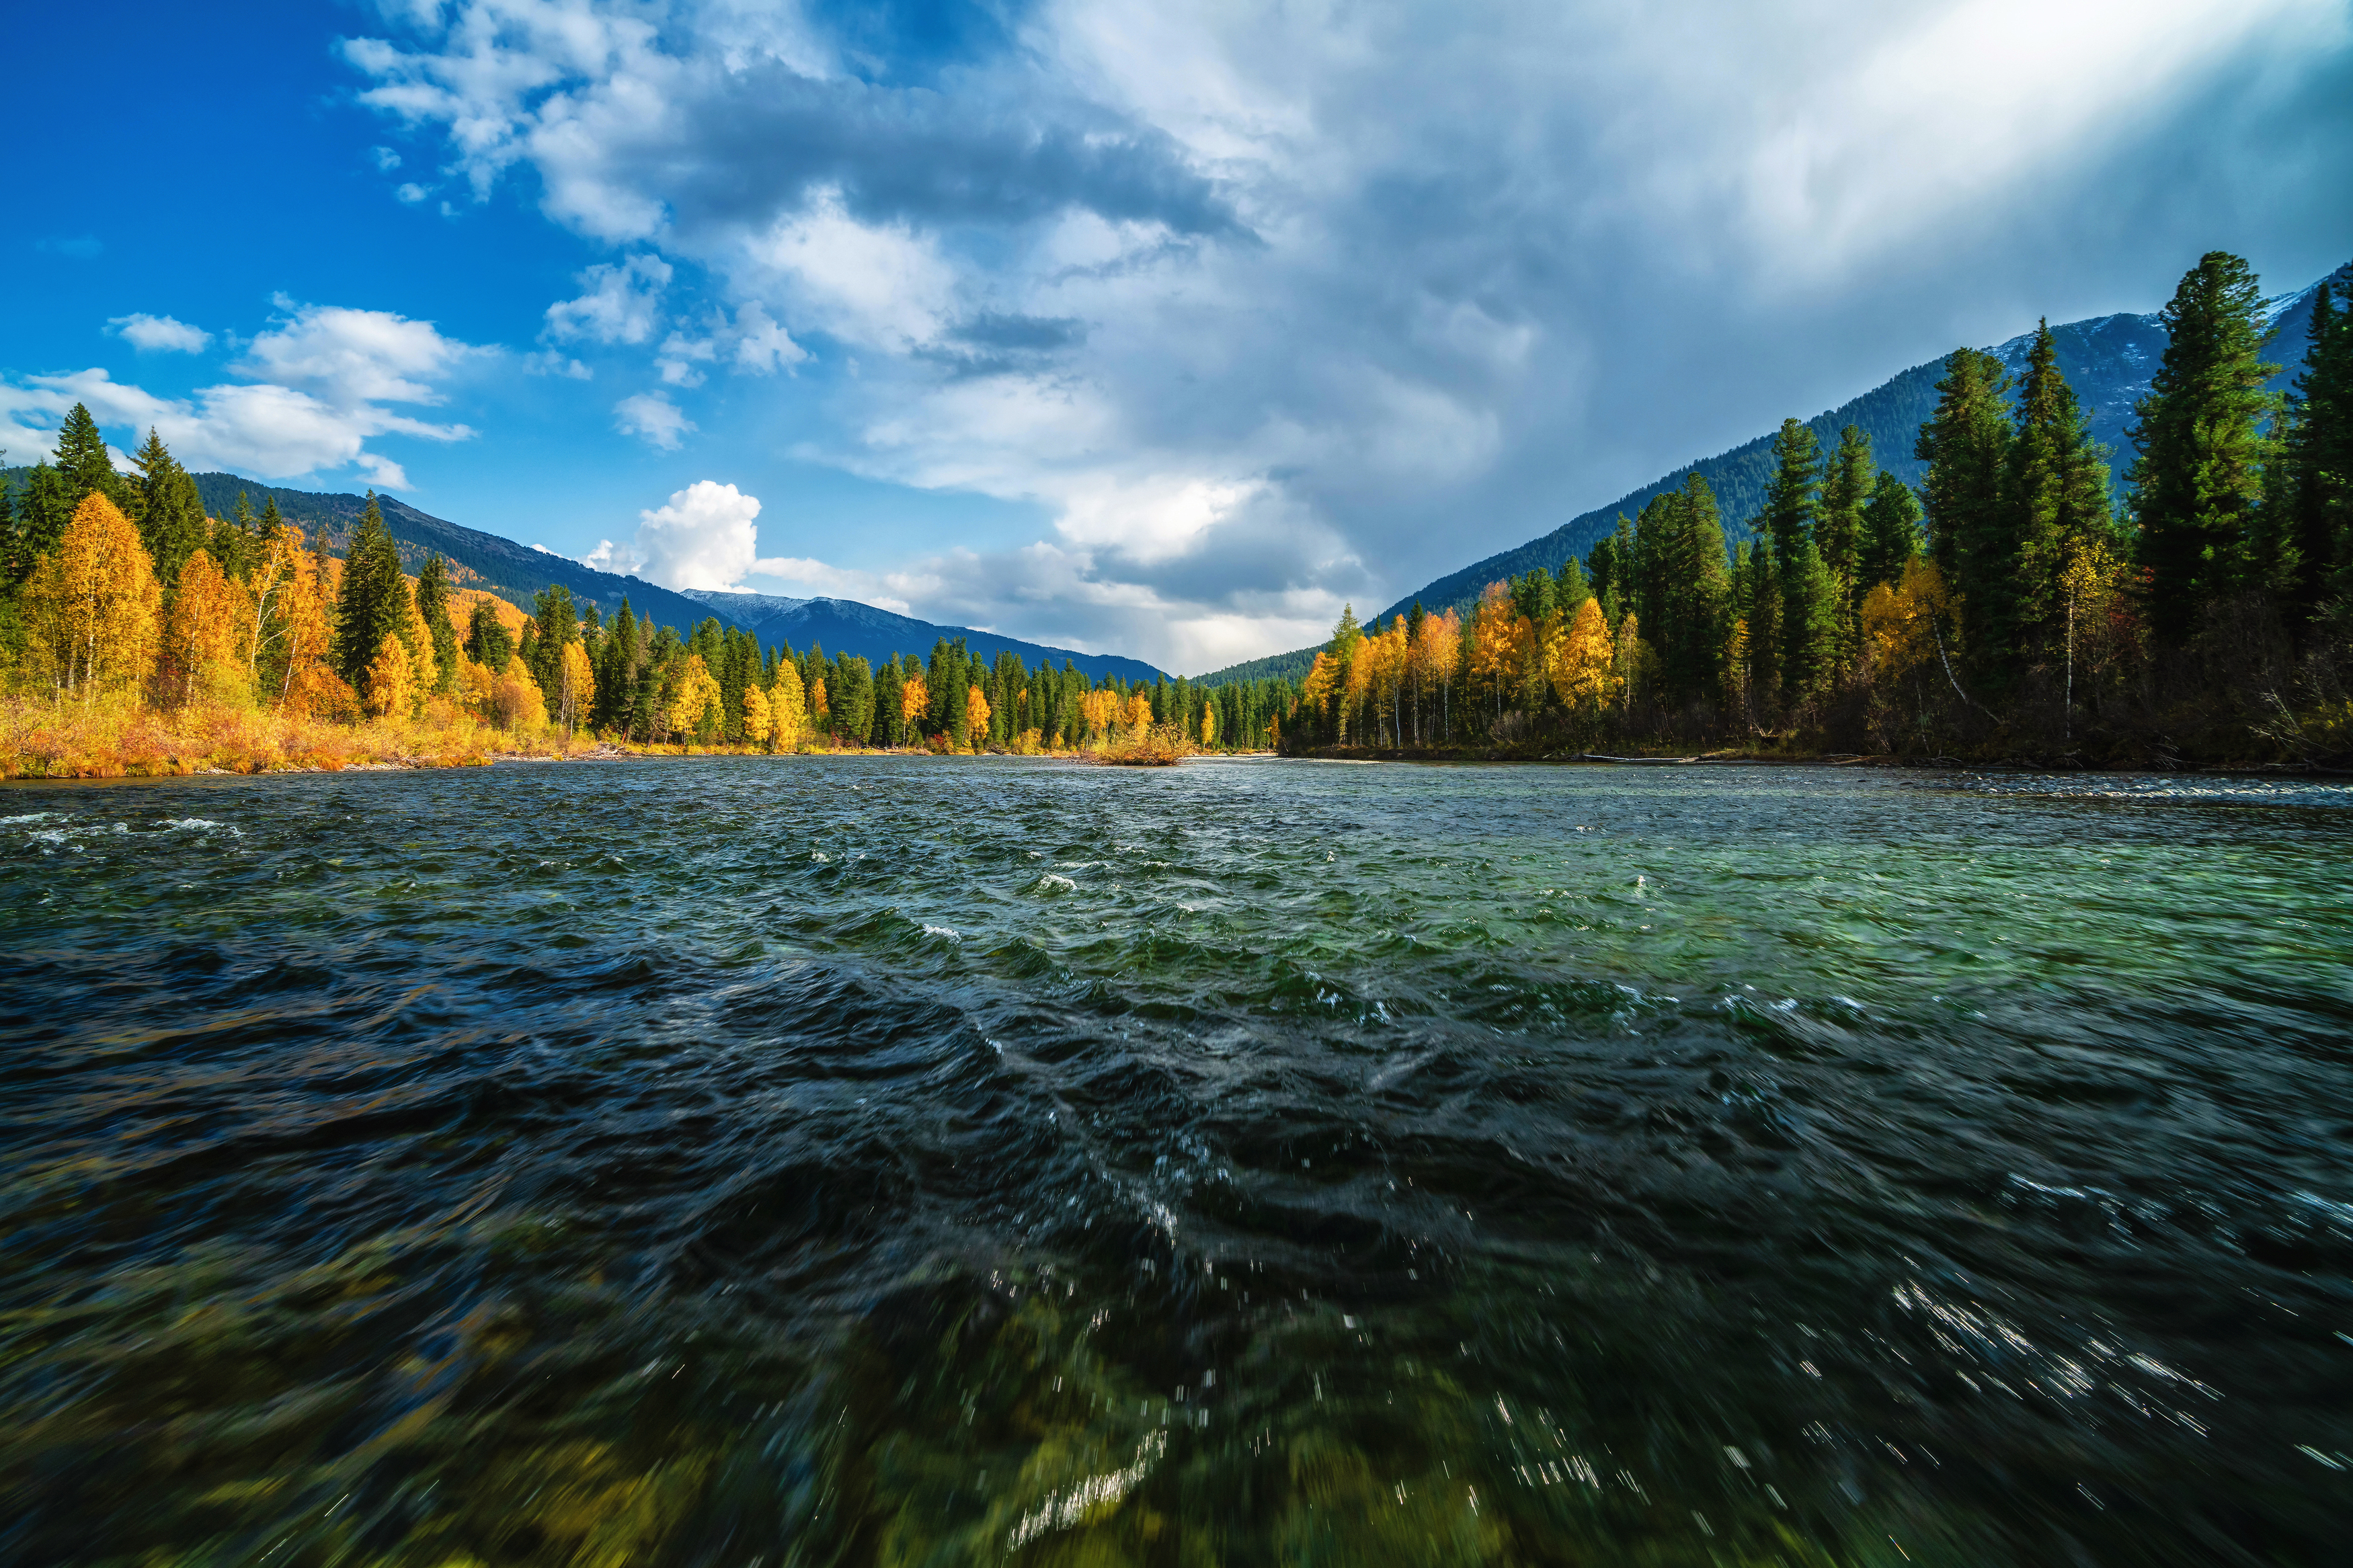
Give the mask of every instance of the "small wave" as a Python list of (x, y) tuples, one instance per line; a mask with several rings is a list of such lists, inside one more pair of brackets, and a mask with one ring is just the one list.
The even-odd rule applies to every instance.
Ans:
[(1055, 874), (1049, 873), (1042, 876), (1033, 887), (1041, 893), (1054, 894), (1075, 891), (1077, 885), (1073, 879)]
[(155, 825), (158, 832), (181, 831), (196, 831), (200, 832), (221, 831), (235, 837), (242, 837), (241, 829), (234, 826), (206, 819), (192, 818), (183, 819), (166, 819)]
[(960, 942), (962, 938), (955, 929), (925, 923), (921, 927), (923, 934)]

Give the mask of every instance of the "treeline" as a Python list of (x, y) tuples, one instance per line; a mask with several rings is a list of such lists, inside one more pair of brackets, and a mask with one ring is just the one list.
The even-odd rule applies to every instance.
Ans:
[(1072, 663), (1031, 668), (1010, 651), (980, 661), (958, 639), (871, 666), (865, 658), (769, 647), (711, 616), (687, 634), (638, 618), (626, 600), (610, 622), (558, 584), (538, 593), (528, 615), (488, 594), (455, 586), (447, 561), (433, 554), (408, 578), (373, 492), (341, 560), (280, 514), (274, 497), (256, 515), (241, 494), (230, 518), (207, 517), (192, 480), (152, 431), (129, 477), (116, 472), (93, 418), (79, 405), (65, 420), (55, 458), (31, 469), (22, 489), (0, 482), (0, 651), (12, 688), (90, 705), (102, 699), (170, 711), (208, 703), (334, 721), (476, 722), (530, 736), (552, 731), (638, 742), (788, 750), (808, 744), (1035, 752), (1073, 749), (1146, 730), (1180, 730), (1193, 746), (1230, 751), (1268, 746), (1298, 700), (1288, 682), (1262, 681), (1204, 688), (1182, 679), (1096, 684)]
[(1829, 453), (1802, 421), (1783, 422), (1761, 511), (1731, 541), (1704, 478), (1657, 497), (1578, 562), (1494, 584), (1467, 614), (1398, 616), (1387, 628), (1363, 628), (1345, 614), (1306, 679), (1290, 748), (1591, 747), (1605, 742), (1807, 746), (1917, 754), (1956, 750), (2112, 758), (2266, 751), (2313, 763), (2353, 750), (2353, 321), (2323, 284), (2292, 393), (2268, 393), (2260, 286), (2243, 260), (2218, 251), (2200, 259), (2163, 312), (2169, 345), (2137, 414), (2123, 510), (2115, 509), (2108, 454), (2092, 440), (2045, 322), (2018, 378), (1989, 354), (1964, 348), (1949, 356), (1914, 454), (1927, 465), (1917, 490), (1878, 468), (1869, 437), (1852, 426)]

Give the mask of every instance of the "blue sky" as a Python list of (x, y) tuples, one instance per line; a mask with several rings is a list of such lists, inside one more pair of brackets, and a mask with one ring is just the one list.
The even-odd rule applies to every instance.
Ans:
[(2052, 320), (2154, 307), (2201, 249), (2235, 248), (2283, 289), (2353, 258), (2353, 24), (2345, 0), (1837, 5), (1244, 5), (1145, 0), (967, 6), (402, 0), (397, 3), (45, 9), (11, 21), (12, 58), (92, 68), (16, 69), (0, 107), (23, 191), (0, 246), (0, 443), (28, 461), (76, 397), (127, 447), (153, 422), (189, 463), (315, 489), (386, 488), (437, 515), (682, 585), (834, 594), (1193, 671), (1311, 641), (1348, 598), (1363, 606), (1535, 533), (1667, 468), (1844, 399), (1905, 365)]

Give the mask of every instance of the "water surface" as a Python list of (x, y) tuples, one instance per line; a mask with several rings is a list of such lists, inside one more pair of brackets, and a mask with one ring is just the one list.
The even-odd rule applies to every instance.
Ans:
[(1020, 761), (714, 759), (0, 792), (0, 1555), (16, 1563), (404, 1565), (905, 1563), (2320, 1563), (2344, 1561), (2353, 1468), (2353, 792), (2319, 784), (1777, 770), (1455, 768), (1212, 762), (1147, 774)]

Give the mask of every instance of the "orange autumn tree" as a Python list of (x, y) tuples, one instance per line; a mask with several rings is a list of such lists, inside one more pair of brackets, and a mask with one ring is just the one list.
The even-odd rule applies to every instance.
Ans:
[(772, 735), (772, 712), (767, 695), (755, 683), (746, 686), (744, 695), (743, 731), (746, 742), (765, 748)]
[(902, 689), (900, 704), (902, 722), (911, 733), (919, 721), (928, 711), (929, 695), (926, 682), (921, 674), (906, 677)]
[(584, 647), (577, 640), (565, 643), (556, 669), (555, 721), (563, 726), (568, 742), (575, 733), (581, 717), (586, 712), (596, 692), (592, 664)]
[(1121, 722), (1124, 706), (1117, 693), (1107, 688), (1099, 688), (1082, 694), (1079, 703), (1081, 717), (1088, 737), (1105, 735)]
[(1558, 648), (1556, 668), (1551, 672), (1552, 683), (1572, 707), (1589, 717), (1598, 713), (1610, 698), (1615, 651), (1608, 622), (1598, 599), (1588, 598), (1579, 606)]
[(1503, 702), (1514, 660), (1516, 616), (1505, 584), (1498, 581), (1489, 584), (1472, 613), (1473, 617), (1466, 631), (1471, 642), (1469, 667), (1472, 677), (1489, 696), (1494, 717), (1500, 719)]
[(789, 749), (797, 745), (807, 722), (805, 689), (797, 670), (789, 659), (779, 661), (775, 687), (769, 694), (771, 708), (771, 732), (776, 744)]
[(92, 699), (99, 693), (128, 687), (145, 675), (156, 639), (160, 592), (150, 558), (130, 521), (101, 493), (93, 492), (78, 506), (56, 550), (42, 559), (22, 592), (23, 615), (31, 654), (41, 675), (60, 692)]
[(968, 687), (966, 715), (966, 744), (976, 750), (987, 740), (992, 710), (980, 688), (974, 684)]
[(407, 719), (412, 714), (417, 690), (414, 671), (405, 643), (398, 636), (387, 637), (368, 668), (362, 695), (363, 710), (373, 718)]
[(1136, 730), (1147, 729), (1153, 721), (1153, 713), (1149, 697), (1140, 689), (1131, 693), (1124, 720), (1128, 727)]
[(1425, 690), (1434, 687), (1440, 694), (1441, 736), (1451, 729), (1448, 700), (1461, 656), (1461, 624), (1459, 616), (1451, 609), (1425, 619), (1414, 650), (1417, 678)]
[(159, 698), (167, 706), (186, 706), (202, 695), (222, 700), (239, 696), (237, 686), (250, 687), (237, 645), (246, 616), (244, 587), (222, 573), (207, 551), (198, 547), (182, 566), (165, 622), (157, 685)]

